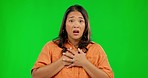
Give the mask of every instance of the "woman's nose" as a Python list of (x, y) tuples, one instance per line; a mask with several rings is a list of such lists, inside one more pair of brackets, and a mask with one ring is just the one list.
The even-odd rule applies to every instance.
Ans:
[(79, 28), (80, 25), (79, 22), (75, 22), (73, 27), (75, 28)]

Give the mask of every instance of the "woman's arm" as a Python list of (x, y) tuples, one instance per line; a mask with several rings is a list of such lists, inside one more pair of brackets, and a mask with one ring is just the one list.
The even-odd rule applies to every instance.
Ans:
[(62, 59), (63, 58), (59, 59), (59, 60), (55, 62), (50, 64), (43, 67), (37, 68), (39, 69), (34, 69), (32, 72), (32, 78), (50, 78), (59, 72), (64, 66), (65, 65), (61, 62), (63, 62)]
[(85, 70), (91, 77), (92, 78), (109, 78), (107, 74), (103, 71), (100, 69), (99, 69), (87, 60), (86, 62), (85, 60), (85, 62), (82, 66)]
[[(78, 66), (82, 66), (89, 75), (91, 78), (109, 78), (109, 76), (102, 70), (98, 68), (88, 61), (86, 57), (84, 52), (82, 50), (78, 49), (78, 52), (76, 52), (70, 49), (69, 50), (68, 48), (69, 52), (74, 53), (74, 57), (72, 57), (66, 54), (64, 55), (70, 57), (74, 59), (73, 64), (69, 65), (68, 67)], [(70, 60), (65, 60), (70, 62), (72, 61)], [(78, 53), (79, 52), (81, 53)]]

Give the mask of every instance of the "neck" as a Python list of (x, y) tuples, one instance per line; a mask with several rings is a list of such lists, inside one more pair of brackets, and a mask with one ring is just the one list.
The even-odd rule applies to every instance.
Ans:
[(80, 40), (78, 40), (80, 39), (76, 40), (69, 38), (69, 41), (77, 48), (78, 48), (78, 44)]

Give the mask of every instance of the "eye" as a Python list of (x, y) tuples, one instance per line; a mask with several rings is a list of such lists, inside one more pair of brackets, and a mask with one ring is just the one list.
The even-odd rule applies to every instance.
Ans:
[(82, 23), (85, 21), (83, 20), (78, 21), (81, 23)]
[(74, 20), (69, 20), (69, 22), (74, 22)]

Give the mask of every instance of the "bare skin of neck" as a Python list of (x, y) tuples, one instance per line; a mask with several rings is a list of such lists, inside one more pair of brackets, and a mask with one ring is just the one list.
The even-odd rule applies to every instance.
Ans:
[(77, 48), (78, 48), (78, 44), (80, 40), (80, 39), (75, 40), (69, 37), (68, 36), (69, 41)]

